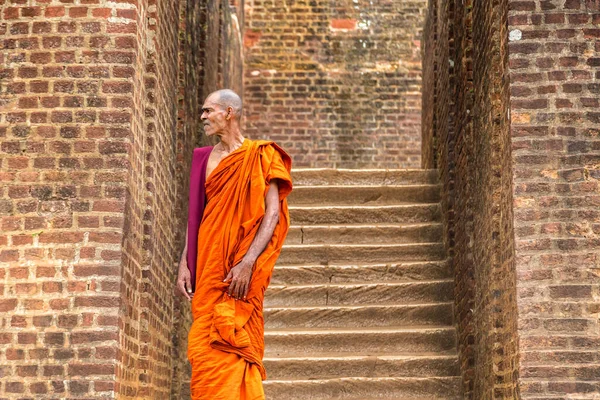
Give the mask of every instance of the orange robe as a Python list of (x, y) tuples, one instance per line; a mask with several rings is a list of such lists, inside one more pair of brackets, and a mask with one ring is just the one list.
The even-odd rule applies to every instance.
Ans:
[[(264, 330), (263, 307), (264, 295), (289, 227), (289, 218), (286, 196), (291, 192), (292, 184), (290, 175), (291, 158), (273, 142), (245, 140), (241, 147), (224, 158), (207, 179), (205, 188), (207, 201), (199, 231), (196, 278), (196, 289), (192, 302), (193, 323), (188, 338), (188, 357), (192, 366), (191, 391), (192, 399), (221, 400), (256, 400), (265, 398), (262, 383), (266, 375), (262, 360), (264, 353)], [(265, 199), (271, 179), (278, 179), (280, 207), (279, 220), (269, 243), (254, 265), (247, 301), (235, 300), (226, 295), (229, 284), (223, 282), (230, 270), (241, 261), (248, 250), (259, 228), (265, 213)]]

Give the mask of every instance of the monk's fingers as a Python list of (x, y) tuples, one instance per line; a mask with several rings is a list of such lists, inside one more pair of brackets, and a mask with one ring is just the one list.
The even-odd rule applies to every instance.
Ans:
[(239, 297), (241, 299), (245, 298), (247, 290), (248, 284), (247, 280), (246, 282), (245, 280), (241, 286), (240, 284)]
[(192, 288), (191, 281), (190, 277), (187, 277), (187, 275), (184, 279), (184, 286), (185, 290), (188, 294), (191, 293), (192, 293)]
[(228, 291), (228, 295), (231, 296), (235, 296), (235, 289), (237, 285), (237, 280), (232, 280), (229, 286)]
[(180, 279), (177, 283), (178, 290), (180, 293), (181, 294), (189, 300), (191, 300), (184, 286), (186, 284), (181, 280)]
[(246, 279), (241, 279), (238, 288), (237, 298), (240, 299), (244, 298), (245, 296), (246, 290), (247, 292), (248, 280)]
[(244, 300), (246, 299), (249, 291), (250, 286), (249, 282), (247, 283), (246, 283), (243, 295)]
[(233, 281), (232, 284), (231, 296), (237, 299), (238, 295), (238, 290), (239, 282), (237, 279)]
[(224, 280), (224, 282), (225, 282), (229, 281), (233, 279), (233, 270), (230, 270), (230, 271)]
[(235, 297), (236, 299), (240, 299), (242, 296), (244, 288), (245, 283), (243, 279), (239, 279), (241, 280), (238, 280), (235, 291)]

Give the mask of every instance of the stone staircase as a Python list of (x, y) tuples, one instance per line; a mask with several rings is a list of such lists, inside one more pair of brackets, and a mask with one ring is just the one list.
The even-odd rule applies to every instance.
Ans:
[(460, 374), (456, 349), (456, 335), (452, 319), (452, 277), (443, 250), (439, 200), (440, 191), (435, 170), (324, 170), (293, 170), (294, 190), (289, 199), (292, 225), (265, 299), (265, 360), (268, 376), (265, 386), (268, 400), (317, 399), (460, 399)]

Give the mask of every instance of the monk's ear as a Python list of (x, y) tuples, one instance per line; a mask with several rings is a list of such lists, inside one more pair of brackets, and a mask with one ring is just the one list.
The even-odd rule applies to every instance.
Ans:
[(227, 113), (226, 120), (229, 120), (232, 114), (233, 110), (231, 106), (227, 107)]

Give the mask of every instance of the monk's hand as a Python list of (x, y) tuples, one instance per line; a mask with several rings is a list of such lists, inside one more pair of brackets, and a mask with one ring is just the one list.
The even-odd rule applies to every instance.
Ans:
[(249, 290), (252, 273), (252, 269), (254, 262), (247, 261), (243, 259), (242, 261), (231, 269), (224, 282), (230, 282), (228, 290), (228, 295), (237, 299), (246, 299)]
[(178, 291), (182, 295), (190, 301), (191, 301), (193, 295), (191, 281), (191, 275), (187, 265), (187, 260), (183, 256), (179, 265), (177, 284)]

